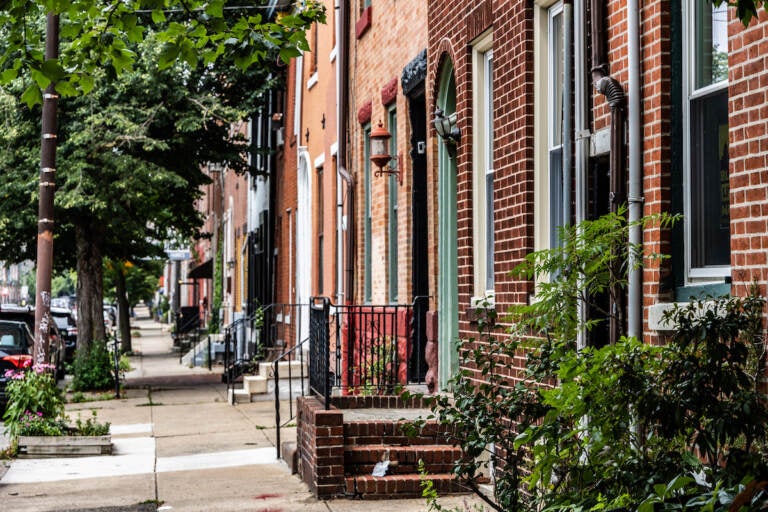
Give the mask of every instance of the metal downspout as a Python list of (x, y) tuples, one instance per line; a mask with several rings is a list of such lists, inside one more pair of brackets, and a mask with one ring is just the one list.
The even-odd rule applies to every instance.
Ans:
[[(589, 131), (587, 109), (586, 26), (586, 0), (574, 0), (573, 4), (574, 16), (574, 128), (575, 153), (574, 162), (575, 186), (575, 221), (576, 225), (586, 220), (587, 186), (587, 168), (589, 156)], [(578, 302), (578, 313), (581, 326), (586, 320), (586, 305), (583, 300)], [(586, 345), (586, 332), (581, 328), (577, 334), (577, 348), (582, 350)]]
[(355, 180), (353, 175), (349, 173), (346, 166), (348, 121), (348, 92), (349, 76), (348, 63), (349, 41), (349, 25), (348, 2), (344, 0), (337, 0), (336, 5), (338, 9), (339, 21), (336, 28), (338, 49), (337, 50), (336, 83), (337, 99), (337, 142), (338, 146), (337, 161), (337, 169), (347, 186), (347, 210), (345, 274), (345, 284), (344, 297), (347, 304), (354, 304), (354, 272), (356, 239), (355, 210)]
[(572, 50), (573, 46), (573, 8), (571, 0), (565, 0), (563, 4), (563, 50), (564, 54), (563, 81), (563, 116), (562, 137), (563, 171), (562, 175), (563, 185), (563, 213), (562, 226), (570, 225), (572, 217), (572, 196), (570, 192), (572, 188), (572, 173), (573, 163), (572, 150), (573, 128), (573, 106), (572, 102), (573, 62)]
[[(627, 0), (628, 52), (629, 75), (628, 79), (629, 99), (629, 189), (628, 193), (629, 209), (629, 245), (636, 249), (642, 246), (642, 233), (640, 222), (643, 207), (642, 172), (642, 143), (640, 110), (641, 106), (640, 95), (640, 32), (638, 0)], [(642, 270), (638, 265), (642, 262), (635, 261), (634, 254), (641, 254), (640, 251), (629, 251), (628, 306), (628, 336), (642, 339)]]

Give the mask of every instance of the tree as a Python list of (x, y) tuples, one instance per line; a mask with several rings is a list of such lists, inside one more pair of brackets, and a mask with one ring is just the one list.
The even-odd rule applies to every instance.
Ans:
[[(225, 162), (238, 172), (248, 172), (244, 140), (230, 136), (230, 124), (244, 118), (257, 107), (264, 91), (274, 85), (279, 76), (274, 66), (255, 67), (242, 72), (223, 62), (206, 67), (191, 68), (181, 61), (159, 72), (154, 65), (163, 49), (152, 33), (146, 39), (134, 52), (140, 56), (132, 70), (118, 76), (110, 70), (95, 73), (97, 86), (89, 94), (69, 100), (61, 110), (59, 189), (56, 197), (58, 265), (78, 267), (78, 352), (88, 354), (91, 342), (105, 340), (102, 312), (103, 258), (123, 262), (163, 256), (163, 242), (172, 236), (185, 240), (200, 235), (201, 218), (193, 206), (208, 178), (199, 169), (204, 162)], [(0, 153), (0, 162), (13, 171), (0, 177), (9, 200), (0, 204), (0, 225), (8, 227), (0, 232), (0, 252), (10, 260), (33, 256), (35, 228), (34, 206), (36, 201), (34, 180), (24, 170), (34, 166), (37, 105), (30, 108), (16, 102), (8, 94), (0, 102), (7, 114), (8, 130), (0, 135), (0, 143), (9, 149)]]
[[(145, 38), (147, 26), (158, 25), (157, 36), (164, 46), (158, 60), (161, 70), (180, 60), (192, 68), (201, 63), (206, 67), (226, 59), (242, 70), (277, 57), (286, 61), (308, 47), (304, 31), (311, 23), (324, 20), (324, 7), (311, 0), (293, 15), (279, 16), (271, 22), (259, 12), (274, 9), (264, 5), (227, 7), (224, 0), (205, 2), (193, 0), (162, 2), (155, 0), (113, 1), (105, 6), (92, 0), (53, 3), (24, 0), (11, 0), (0, 7), (0, 19), (5, 37), (0, 60), (0, 83), (9, 83), (27, 72), (34, 82), (27, 85), (21, 98), (30, 106), (43, 101), (37, 248), (37, 292), (40, 298), (36, 312), (35, 359), (44, 360), (48, 351), (47, 329), (40, 327), (49, 321), (50, 280), (52, 263), (54, 199), (57, 141), (57, 111), (59, 95), (72, 96), (91, 91), (96, 83), (94, 74), (103, 67), (118, 75), (132, 68), (137, 56), (128, 45), (139, 44)], [(78, 245), (78, 271), (91, 272), (97, 269), (87, 263), (100, 259), (99, 246)], [(83, 323), (98, 335), (103, 330), (93, 320), (96, 312), (91, 301), (80, 311), (86, 315)], [(99, 225), (93, 225), (91, 230), (76, 229), (80, 242), (89, 235), (98, 243), (104, 235)], [(78, 285), (101, 287), (100, 274), (96, 271), (92, 284), (78, 280)], [(64, 20), (63, 35), (65, 42), (63, 51), (59, 51), (60, 16)], [(39, 27), (45, 17), (45, 37)], [(45, 41), (45, 51), (40, 50)]]
[(129, 261), (120, 261), (108, 260), (106, 264), (105, 281), (105, 296), (118, 304), (118, 323), (120, 331), (121, 352), (127, 353), (132, 351), (132, 346), (130, 324), (131, 310), (140, 302), (146, 302), (152, 299), (157, 287), (162, 268), (162, 262), (158, 260), (138, 260), (135, 264)]

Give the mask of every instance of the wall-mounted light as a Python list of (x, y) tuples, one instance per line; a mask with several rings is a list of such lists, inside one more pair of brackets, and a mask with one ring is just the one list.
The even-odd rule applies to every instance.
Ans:
[(435, 116), (433, 120), (433, 124), (436, 130), (438, 135), (442, 138), (450, 157), (455, 158), (458, 144), (461, 138), (461, 132), (457, 124), (457, 115), (455, 112), (447, 116), (438, 106), (435, 111)]
[(379, 168), (374, 173), (377, 178), (385, 174), (390, 175), (396, 175), (400, 184), (403, 184), (402, 160), (400, 155), (394, 156), (389, 154), (388, 149), (389, 142), (391, 135), (380, 120), (377, 126), (371, 130), (370, 137), (370, 148), (371, 154), (370, 161)]

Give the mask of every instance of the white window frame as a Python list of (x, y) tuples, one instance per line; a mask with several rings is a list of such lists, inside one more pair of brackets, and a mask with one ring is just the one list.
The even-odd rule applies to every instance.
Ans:
[[(563, 208), (562, 203), (564, 193), (562, 179), (562, 153), (563, 149), (562, 142), (562, 126), (558, 126), (558, 119), (557, 104), (552, 101), (558, 94), (562, 94), (562, 90), (557, 90), (558, 80), (554, 78), (555, 70), (562, 70), (565, 63), (557, 61), (554, 49), (556, 48), (554, 38), (558, 34), (554, 34), (554, 20), (556, 16), (561, 16), (562, 21), (563, 2), (556, 2), (547, 9), (547, 98), (546, 102), (547, 136), (546, 167), (548, 186), (546, 193), (548, 198), (549, 218), (547, 229), (548, 233), (548, 247), (552, 248), (559, 245), (560, 236), (558, 228), (563, 225)], [(561, 157), (561, 166), (558, 173), (553, 177), (553, 170), (551, 166), (551, 154), (556, 151), (560, 151)], [(555, 139), (556, 130), (560, 130), (560, 144)], [(560, 121), (562, 121), (562, 109), (559, 115)], [(558, 35), (562, 37), (562, 29)]]
[(495, 172), (493, 165), (493, 125), (494, 121), (493, 104), (493, 33), (489, 30), (474, 41), (472, 47), (473, 75), (473, 147), (473, 263), (474, 292), (471, 301), (472, 305), (494, 303), (495, 293), (494, 264), (494, 226), (488, 222), (494, 210), (488, 211), (489, 201), (492, 206), (492, 198), (488, 197), (488, 181), (493, 179)]
[(730, 265), (694, 267), (692, 262), (693, 234), (690, 220), (693, 214), (692, 207), (692, 177), (691, 116), (691, 103), (696, 100), (721, 91), (728, 88), (728, 79), (696, 89), (695, 80), (696, 59), (695, 30), (695, 16), (697, 7), (711, 8), (711, 3), (704, 3), (699, 0), (685, 0), (683, 4), (683, 127), (684, 135), (683, 139), (684, 201), (684, 237), (685, 243), (684, 256), (685, 262), (686, 284), (693, 284), (705, 282), (720, 282), (732, 273)]

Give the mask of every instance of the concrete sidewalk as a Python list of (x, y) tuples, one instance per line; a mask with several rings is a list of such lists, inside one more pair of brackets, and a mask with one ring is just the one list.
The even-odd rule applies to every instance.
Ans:
[[(134, 321), (133, 349), (138, 355), (131, 358), (132, 371), (127, 374), (124, 396), (118, 399), (66, 405), (71, 418), (81, 414), (85, 419), (96, 409), (100, 421), (110, 421), (114, 450), (113, 456), (47, 459), (16, 459), (5, 464), (5, 473), (0, 480), (0, 510), (27, 511), (77, 511), (96, 510), (105, 512), (140, 511), (328, 511), (337, 512), (367, 510), (406, 512), (424, 510), (424, 500), (396, 500), (369, 502), (341, 499), (318, 502), (283, 461), (275, 460), (275, 402), (267, 400), (233, 406), (226, 401), (226, 385), (221, 382), (222, 368), (214, 366), (212, 370), (180, 366), (178, 353), (173, 352), (168, 327), (147, 319)], [(295, 427), (281, 429), (281, 440), (295, 439)], [(445, 498), (444, 505), (462, 504), (463, 498)], [(281, 416), (286, 419), (288, 411), (286, 402), (281, 404)]]

